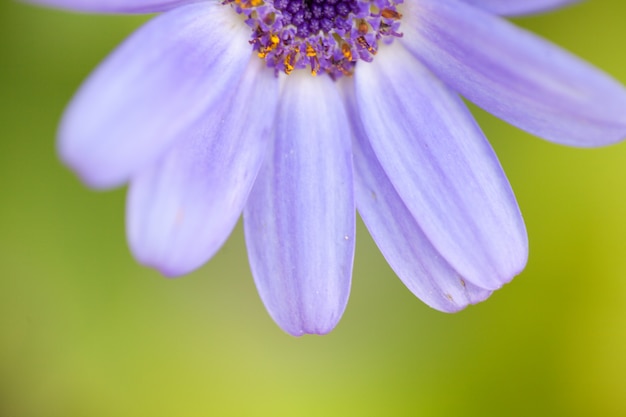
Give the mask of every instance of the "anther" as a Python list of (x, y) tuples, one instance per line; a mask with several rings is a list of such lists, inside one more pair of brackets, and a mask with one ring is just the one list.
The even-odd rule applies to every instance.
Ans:
[(395, 9), (403, 0), (222, 0), (227, 4), (231, 4), (238, 13), (245, 15), (245, 22), (252, 30), (252, 38), (250, 42), (259, 58), (264, 59), (274, 71), (290, 74), (295, 70), (310, 67), (310, 73), (314, 76), (320, 73), (326, 73), (334, 79), (339, 77), (352, 75), (358, 60), (371, 61), (376, 54), (381, 41), (388, 44), (393, 38), (403, 35), (397, 31), (402, 15)]

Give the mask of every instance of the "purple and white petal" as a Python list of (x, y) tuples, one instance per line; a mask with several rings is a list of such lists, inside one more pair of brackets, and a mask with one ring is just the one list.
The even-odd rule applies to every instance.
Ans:
[(461, 0), (466, 3), (495, 14), (509, 16), (515, 16), (539, 13), (544, 12), (563, 7), (582, 1), (580, 0)]
[(278, 93), (278, 83), (272, 71), (265, 68), (262, 62), (254, 57), (238, 87), (222, 105), (204, 116), (193, 136), (181, 142), (160, 161), (131, 181), (127, 203), (127, 233), (131, 250), (137, 259), (169, 276), (181, 275), (190, 272), (203, 264), (213, 256), (229, 236), (241, 213), (267, 150)]
[(216, 0), (22, 0), (26, 2), (45, 6), (65, 9), (83, 12), (108, 13), (152, 13), (165, 11), (188, 4), (207, 1), (210, 2)]
[(346, 113), (335, 85), (329, 77), (313, 77), (303, 72), (292, 74), (285, 80), (276, 121), (276, 137), (267, 160), (258, 177), (244, 212), (244, 227), (252, 272), (260, 295), (271, 316), (283, 330), (293, 335), (328, 333), (334, 328), (343, 313), (348, 299), (353, 261), (355, 234), (355, 215), (350, 134)]
[(353, 95), (349, 94), (352, 103), (349, 107), (355, 136), (353, 151), (355, 174), (355, 195), (357, 208), (365, 224), (390, 266), (406, 286), (419, 298), (431, 307), (446, 312), (456, 312), (471, 304), (485, 300), (491, 293), (464, 280), (434, 248), (400, 198), (380, 165), (365, 135), (353, 101)]
[(117, 186), (156, 160), (178, 138), (212, 107), (219, 107), (224, 95), (234, 88), (249, 61), (251, 50), (248, 41), (248, 29), (229, 8), (213, 2), (207, 2), (182, 7), (157, 17), (135, 33), (94, 72), (79, 91), (65, 113), (60, 129), (58, 146), (62, 159), (90, 185), (96, 187)]
[(447, 88), (397, 43), (381, 50), (378, 58), (372, 65), (362, 65), (355, 74), (355, 96), (363, 129), (380, 163), (400, 197), (436, 250), (466, 280), (482, 288), (494, 290), (510, 280), (524, 268), (527, 258), (527, 238), (524, 225), (513, 193), (493, 151), (461, 99)]
[(516, 126), (548, 140), (567, 145), (588, 147), (612, 144), (626, 137), (626, 90), (611, 77), (558, 47), (495, 16), (455, 0), (419, 0), (405, 3), (403, 25), (404, 37), (400, 40), (411, 52), (449, 86), (486, 110)]

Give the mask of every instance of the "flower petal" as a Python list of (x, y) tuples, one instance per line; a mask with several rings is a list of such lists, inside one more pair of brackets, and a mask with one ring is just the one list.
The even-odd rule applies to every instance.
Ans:
[(449, 86), (486, 110), (516, 126), (551, 141), (569, 145), (585, 147), (607, 145), (623, 139), (626, 135), (626, 90), (612, 78), (563, 50), (501, 19), (455, 0), (421, 0), (417, 2), (406, 2), (403, 42), (411, 52)]
[(104, 62), (85, 83), (67, 110), (60, 128), (59, 152), (66, 163), (78, 172), (85, 182), (95, 187), (111, 187), (127, 181), (129, 177), (157, 159), (175, 140), (212, 106), (219, 106), (222, 98), (239, 80), (251, 55), (246, 27), (229, 8), (213, 2), (206, 2), (180, 8), (157, 17), (137, 32)]
[(519, 15), (531, 14), (543, 12), (558, 8), (564, 7), (571, 4), (580, 2), (582, 0), (496, 0), (462, 0), (464, 2), (492, 13), (500, 15), (506, 15), (510, 16)]
[(254, 57), (239, 86), (221, 106), (205, 116), (195, 134), (175, 147), (159, 162), (133, 180), (129, 189), (127, 213), (127, 232), (132, 253), (143, 263), (155, 267), (168, 276), (179, 275), (192, 271), (210, 259), (222, 245), (236, 224), (265, 155), (278, 94), (278, 83), (272, 71), (265, 68), (262, 61)]
[(150, 13), (166, 11), (187, 4), (199, 2), (207, 0), (22, 0), (31, 3), (46, 6), (84, 12), (109, 13)]
[(359, 113), (364, 131), (380, 163), (394, 187), (432, 245), (460, 275), (479, 287), (492, 290), (507, 282), (522, 270), (527, 260), (527, 239), (524, 225), (511, 189), (493, 151), (462, 101), (396, 43), (379, 51), (380, 56), (370, 65), (362, 65), (355, 74), (355, 90)]
[(402, 281), (414, 294), (431, 307), (446, 312), (456, 312), (471, 304), (485, 300), (491, 293), (464, 280), (434, 248), (400, 198), (379, 163), (368, 141), (356, 111), (353, 94), (349, 94), (351, 103), (351, 118), (355, 135), (353, 149), (355, 173), (355, 194), (358, 210), (367, 228), (391, 267)]
[(341, 317), (348, 299), (353, 260), (355, 231), (355, 213), (349, 127), (342, 101), (332, 80), (328, 77), (313, 78), (308, 74), (293, 73), (285, 81), (276, 124), (276, 139), (268, 159), (255, 184), (244, 212), (244, 225), (252, 272), (261, 297), (271, 316), (283, 330), (293, 335), (309, 333), (324, 334), (332, 330)]

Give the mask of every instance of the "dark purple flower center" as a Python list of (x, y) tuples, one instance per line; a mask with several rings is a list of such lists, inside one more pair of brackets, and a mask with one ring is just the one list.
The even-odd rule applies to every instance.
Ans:
[(331, 32), (334, 27), (347, 25), (349, 13), (358, 13), (358, 5), (356, 0), (274, 0), (274, 6), (276, 10), (281, 12), (283, 24), (292, 24), (296, 29), (297, 36), (303, 38), (320, 31), (320, 30), (327, 34)]
[(225, 4), (231, 4), (238, 13), (245, 16), (247, 25), (253, 30), (250, 42), (260, 58), (264, 59), (269, 67), (274, 68), (277, 74), (281, 72), (289, 74), (295, 69), (309, 68), (312, 75), (326, 73), (335, 78), (353, 73), (356, 62), (360, 60), (371, 61), (376, 53), (380, 42), (389, 43), (396, 37), (402, 36), (399, 30), (401, 15), (395, 8), (404, 0), (225, 0)]

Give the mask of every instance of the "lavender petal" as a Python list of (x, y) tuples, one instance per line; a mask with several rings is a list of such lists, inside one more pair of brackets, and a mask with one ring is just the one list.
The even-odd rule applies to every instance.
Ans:
[(471, 304), (485, 300), (492, 292), (467, 282), (435, 249), (401, 199), (390, 182), (371, 148), (356, 110), (354, 95), (349, 92), (350, 102), (349, 106), (355, 139), (353, 147), (355, 174), (355, 193), (357, 208), (367, 228), (391, 267), (406, 286), (419, 298), (431, 307), (446, 312), (456, 312)]
[(580, 0), (494, 0), (461, 0), (466, 3), (498, 15), (515, 16), (539, 13), (544, 12), (563, 7), (582, 1)]
[(233, 91), (230, 100), (224, 100), (222, 106), (205, 115), (194, 135), (178, 144), (160, 161), (132, 180), (129, 190), (127, 210), (127, 233), (132, 253), (143, 263), (156, 268), (166, 275), (172, 276), (185, 274), (200, 266), (213, 256), (229, 236), (241, 213), (265, 155), (278, 94), (278, 83), (272, 71), (267, 69), (260, 60), (253, 58), (237, 89)]
[(206, 0), (22, 0), (31, 3), (45, 6), (84, 12), (107, 13), (150, 13), (161, 12), (192, 3), (200, 2)]
[(403, 44), (432, 71), (449, 86), (486, 110), (516, 126), (548, 140), (563, 144), (584, 147), (600, 146), (614, 143), (626, 137), (626, 90), (617, 82), (604, 73), (556, 46), (497, 17), (455, 0), (420, 0), (420, 2), (406, 2)]
[[(64, 162), (71, 167), (91, 186), (104, 188), (119, 185), (154, 161), (201, 116), (213, 106), (219, 106), (223, 96), (236, 85), (251, 55), (246, 26), (237, 20), (230, 9), (213, 2), (205, 2), (180, 8), (157, 17), (135, 33), (94, 72), (79, 91), (65, 113), (60, 129), (59, 151)], [(223, 30), (229, 28), (229, 42), (223, 42)]]
[(527, 239), (524, 224), (511, 189), (493, 151), (462, 101), (396, 43), (379, 52), (380, 56), (373, 65), (362, 66), (355, 75), (355, 93), (360, 119), (371, 146), (388, 178), (434, 248), (459, 274), (475, 285), (490, 290), (496, 289), (510, 280), (524, 268), (527, 258)]
[(354, 251), (355, 231), (355, 213), (349, 128), (342, 102), (335, 85), (329, 77), (312, 77), (308, 74), (293, 73), (285, 81), (277, 119), (275, 143), (249, 197), (249, 202), (244, 210), (244, 227), (252, 272), (261, 297), (270, 315), (284, 331), (296, 336), (308, 333), (323, 334), (332, 330), (339, 320), (345, 308), (349, 293)]

